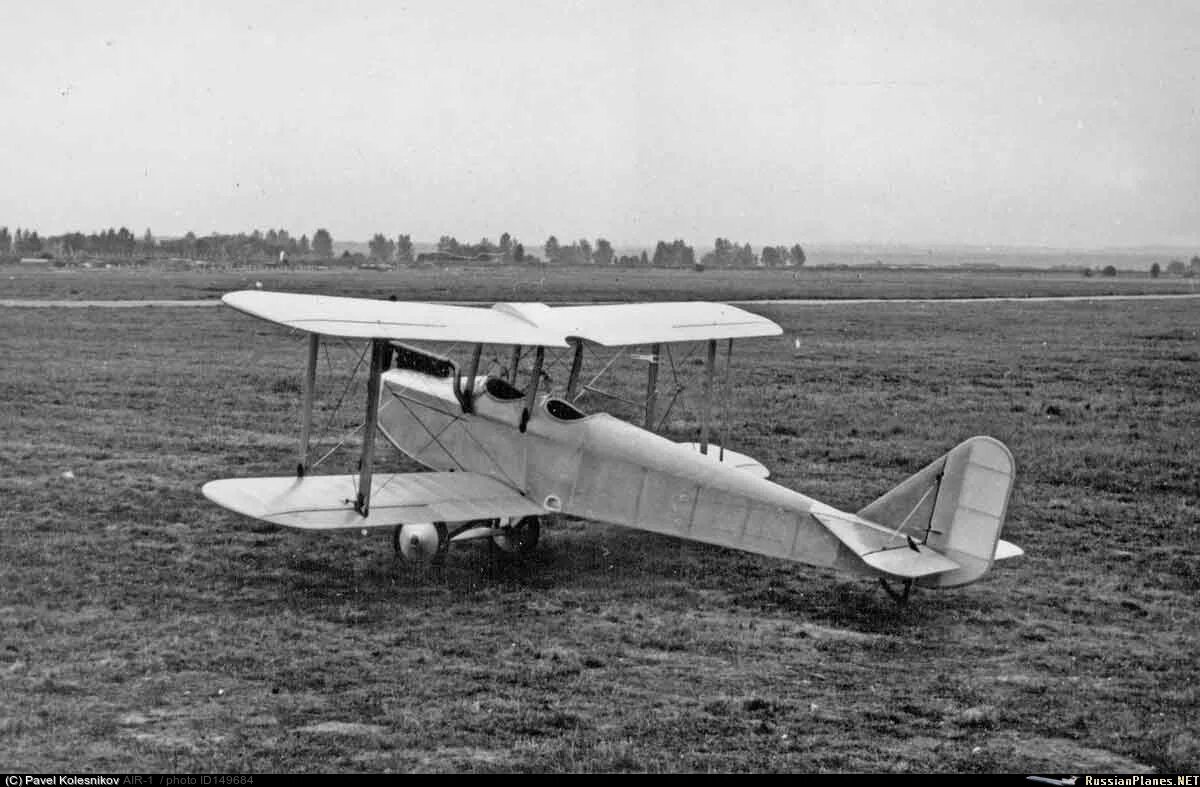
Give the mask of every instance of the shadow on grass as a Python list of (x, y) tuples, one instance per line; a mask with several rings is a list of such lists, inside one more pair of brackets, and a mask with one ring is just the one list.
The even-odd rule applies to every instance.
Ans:
[(244, 601), (283, 605), (297, 614), (326, 615), (351, 603), (365, 612), (401, 604), (412, 611), (432, 611), (473, 604), (489, 604), (501, 596), (566, 600), (583, 604), (658, 604), (677, 611), (708, 611), (752, 619), (766, 616), (867, 634), (936, 639), (947, 625), (990, 616), (976, 587), (946, 592), (915, 589), (907, 603), (897, 603), (874, 581), (725, 549), (610, 526), (574, 522), (544, 531), (541, 543), (528, 555), (512, 555), (485, 541), (453, 546), (443, 566), (412, 564), (393, 554), (389, 539), (338, 534), (264, 534), (261, 527), (236, 539), (254, 544), (235, 558), (213, 561), (206, 570), (215, 585), (237, 584)]

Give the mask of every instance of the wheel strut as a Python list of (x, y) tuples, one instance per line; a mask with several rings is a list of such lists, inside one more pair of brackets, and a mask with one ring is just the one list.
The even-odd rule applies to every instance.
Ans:
[(904, 580), (901, 583), (902, 591), (897, 591), (889, 584), (885, 578), (879, 577), (880, 585), (890, 598), (898, 604), (904, 605), (907, 602), (914, 584), (914, 580), (910, 579)]

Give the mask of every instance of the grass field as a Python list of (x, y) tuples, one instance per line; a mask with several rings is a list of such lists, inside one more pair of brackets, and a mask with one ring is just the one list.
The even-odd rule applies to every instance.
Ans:
[[(1029, 552), (966, 589), (918, 593), (899, 608), (869, 582), (782, 562), (597, 524), (565, 522), (547, 533), (533, 558), (495, 562), (482, 544), (454, 550), (442, 574), (395, 562), (386, 538), (288, 532), (231, 515), (202, 499), (198, 487), (213, 477), (286, 473), (293, 463), (302, 342), (286, 332), (223, 309), (0, 309), (0, 440), (0, 760), (15, 770), (377, 771), (1194, 771), (1199, 768), (1200, 536), (1200, 312), (1194, 301), (756, 307), (786, 328), (780, 339), (741, 343), (730, 446), (762, 459), (780, 483), (855, 510), (972, 433), (992, 433), (1013, 449), (1020, 474), (1005, 535)], [(137, 277), (47, 289), (27, 278), (0, 297), (116, 297), (106, 284), (120, 280), (124, 297), (164, 297), (160, 281), (136, 291)], [(207, 297), (238, 283), (184, 275), (174, 297)], [(370, 292), (383, 274), (360, 275), (341, 292)], [(555, 280), (548, 300), (578, 298), (567, 282)], [(477, 283), (463, 280), (446, 297), (475, 298)], [(635, 297), (609, 289), (595, 297)]]
[(1084, 277), (1076, 273), (954, 270), (826, 269), (728, 271), (722, 270), (695, 271), (596, 267), (469, 266), (415, 267), (389, 272), (356, 269), (317, 271), (191, 271), (44, 269), (10, 266), (0, 268), (0, 300), (26, 298), (65, 299), (212, 299), (232, 290), (254, 287), (258, 281), (265, 289), (382, 298), (394, 295), (401, 300), (563, 301), (809, 298), (893, 298), (1090, 295), (1196, 292), (1196, 280), (1126, 274), (1116, 278)]

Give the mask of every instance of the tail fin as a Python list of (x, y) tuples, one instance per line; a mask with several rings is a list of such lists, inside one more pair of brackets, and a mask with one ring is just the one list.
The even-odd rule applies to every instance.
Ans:
[(1003, 443), (991, 437), (977, 436), (965, 441), (858, 512), (859, 517), (893, 529), (933, 549), (958, 564), (957, 569), (921, 578), (917, 583), (929, 587), (950, 587), (967, 584), (981, 578), (996, 560), (1023, 554), (1020, 548), (999, 539), (1004, 522), (1014, 478), (1014, 461), (1011, 453)]

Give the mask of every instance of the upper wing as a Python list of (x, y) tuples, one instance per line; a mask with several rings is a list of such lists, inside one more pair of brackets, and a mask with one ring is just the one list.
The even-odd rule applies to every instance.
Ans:
[(378, 474), (373, 477), (369, 515), (364, 518), (354, 508), (357, 476), (347, 475), (226, 479), (206, 483), (201, 491), (213, 502), (241, 514), (276, 524), (303, 529), (351, 529), (437, 521), (452, 522), (543, 514), (546, 510), (507, 485), (483, 474), (463, 472), (419, 472), (402, 474)]
[(553, 307), (538, 303), (500, 303), (489, 309), (441, 304), (393, 301), (257, 291), (242, 291), (226, 294), (222, 300), (235, 309), (273, 322), (314, 333), (359, 338), (464, 342), (534, 346), (566, 346), (568, 338), (578, 338), (609, 346), (615, 346), (778, 335), (783, 331), (775, 322), (730, 305), (705, 302), (648, 303)]
[(615, 346), (768, 336), (779, 335), (783, 330), (773, 321), (727, 304), (698, 302), (645, 303), (578, 306), (556, 308), (551, 311), (564, 335), (582, 338), (607, 346)]
[(333, 336), (405, 340), (481, 342), (533, 346), (566, 346), (565, 338), (540, 326), (513, 317), (498, 310), (419, 302), (399, 302), (368, 299), (258, 291), (236, 291), (223, 296), (222, 301), (235, 309), (269, 321), (310, 332)]

